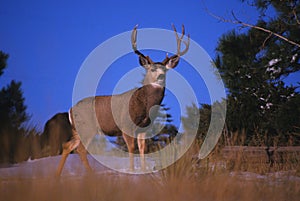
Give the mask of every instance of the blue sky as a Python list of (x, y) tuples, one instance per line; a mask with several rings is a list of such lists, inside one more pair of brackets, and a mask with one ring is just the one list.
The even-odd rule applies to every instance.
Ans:
[[(13, 79), (22, 82), (22, 87), (28, 108), (28, 113), (32, 115), (32, 123), (42, 129), (45, 122), (55, 114), (59, 112), (68, 111), (72, 104), (72, 90), (77, 73), (87, 56), (99, 45), (110, 38), (121, 33), (131, 30), (138, 23), (140, 28), (157, 28), (170, 29), (173, 22), (178, 28), (183, 24), (193, 40), (197, 43), (213, 58), (215, 54), (214, 50), (217, 44), (218, 38), (224, 33), (234, 28), (232, 24), (220, 22), (207, 14), (204, 7), (221, 16), (229, 17), (232, 10), (242, 19), (248, 22), (253, 22), (257, 14), (255, 10), (237, 0), (224, 1), (212, 0), (195, 1), (189, 0), (175, 0), (169, 1), (159, 0), (145, 1), (141, 0), (135, 1), (114, 0), (100, 1), (31, 1), (18, 1), (12, 0), (1, 2), (0, 13), (0, 49), (10, 55), (7, 68), (0, 78), (0, 88), (6, 85)], [(106, 94), (111, 92), (111, 88), (116, 82), (116, 74), (123, 74), (131, 70), (132, 65), (137, 66), (139, 62), (133, 53), (129, 57), (114, 63), (123, 66), (118, 71), (113, 66), (99, 85), (99, 94)], [(193, 70), (184, 69), (181, 65), (186, 65), (183, 61), (178, 68), (178, 73), (185, 72), (185, 78), (190, 81), (195, 88), (200, 103), (209, 103), (210, 99), (206, 92), (200, 92), (206, 87), (193, 81)], [(154, 60), (162, 60), (166, 54), (153, 52)], [(152, 56), (151, 51), (144, 53)]]

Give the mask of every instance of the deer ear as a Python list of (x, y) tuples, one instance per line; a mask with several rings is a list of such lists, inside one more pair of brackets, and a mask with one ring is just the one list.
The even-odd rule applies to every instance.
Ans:
[(139, 57), (139, 61), (140, 65), (146, 68), (151, 64), (153, 63), (149, 57), (148, 56), (140, 55)]
[(177, 55), (175, 55), (171, 57), (167, 63), (166, 66), (167, 69), (171, 69), (176, 67), (178, 65), (180, 57)]

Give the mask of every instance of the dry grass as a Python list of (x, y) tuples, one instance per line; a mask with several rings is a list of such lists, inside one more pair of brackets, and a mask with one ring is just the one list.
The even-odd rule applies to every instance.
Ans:
[(172, 178), (161, 181), (156, 175), (139, 176), (117, 175), (94, 175), (78, 179), (70, 178), (64, 178), (60, 180), (50, 179), (17, 179), (7, 182), (2, 182), (1, 187), (1, 200), (66, 200), (108, 200), (112, 201), (127, 200), (143, 200), (147, 201), (160, 200), (164, 201), (195, 200), (251, 200), (299, 200), (300, 192), (300, 188), (299, 183), (287, 181), (276, 185), (261, 181), (243, 181), (237, 178), (231, 177), (227, 175), (209, 175), (193, 178)]
[[(191, 160), (193, 153), (197, 148), (191, 150), (173, 165), (159, 172), (145, 175), (132, 175), (116, 173), (109, 173), (80, 176), (63, 176), (59, 180), (51, 177), (45, 178), (21, 178), (15, 177), (4, 180), (0, 180), (0, 200), (11, 200), (9, 201), (29, 200), (33, 201), (38, 200), (56, 200), (60, 201), (93, 200), (113, 201), (126, 200), (134, 201), (139, 200), (151, 201), (156, 200), (160, 201), (203, 200), (205, 201), (234, 200), (271, 200), (286, 201), (299, 200), (300, 194), (300, 180), (291, 179), (287, 178), (279, 180), (275, 177), (271, 177), (267, 179), (261, 179), (253, 177), (249, 179), (241, 176), (233, 176), (232, 172), (237, 173), (244, 171), (250, 171), (251, 169), (244, 169), (240, 167), (251, 167), (250, 162), (239, 160), (230, 168), (220, 166), (212, 168), (212, 164), (216, 164), (224, 159), (220, 155), (216, 154), (210, 157), (209, 162), (203, 161), (199, 165), (196, 160)], [(257, 173), (265, 171), (267, 164), (261, 163)], [(300, 167), (297, 161), (296, 164), (286, 164), (290, 167), (295, 167), (294, 172)]]

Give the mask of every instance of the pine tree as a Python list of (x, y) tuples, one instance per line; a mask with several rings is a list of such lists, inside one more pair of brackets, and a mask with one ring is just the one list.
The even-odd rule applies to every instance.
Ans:
[[(288, 135), (294, 132), (299, 132), (300, 122), (298, 85), (288, 86), (285, 83), (285, 78), (291, 74), (300, 70), (300, 46), (298, 46), (300, 39), (300, 22), (299, 24), (300, 5), (300, 1), (288, 1), (256, 0), (252, 2), (260, 12), (261, 15), (256, 24), (244, 32), (238, 32), (234, 30), (223, 35), (220, 39), (216, 49), (217, 53), (215, 63), (229, 92), (228, 100), (227, 125), (231, 131), (246, 131), (249, 140), (253, 133), (259, 131), (263, 133), (267, 132), (269, 136)], [(271, 8), (275, 10), (275, 15), (271, 17), (267, 16), (267, 10)], [(238, 21), (243, 26), (245, 23)]]
[(3, 53), (5, 52), (0, 51), (0, 77), (3, 73), (3, 69), (4, 70), (6, 66), (6, 62), (8, 58), (8, 54)]
[[(16, 162), (15, 157), (15, 153), (18, 146), (17, 142), (21, 141), (17, 139), (21, 138), (22, 124), (30, 118), (26, 112), (26, 107), (24, 103), (25, 100), (21, 88), (21, 82), (17, 82), (13, 80), (10, 84), (0, 90), (0, 162), (8, 162), (12, 163)], [(0, 76), (6, 67), (8, 55), (0, 51)]]
[(20, 129), (23, 122), (24, 123), (29, 118), (26, 112), (26, 107), (24, 104), (25, 98), (24, 100), (23, 94), (21, 88), (21, 82), (17, 82), (13, 80), (9, 85), (3, 88), (0, 92), (0, 107), (1, 113), (0, 117), (1, 127), (7, 127), (15, 129)]

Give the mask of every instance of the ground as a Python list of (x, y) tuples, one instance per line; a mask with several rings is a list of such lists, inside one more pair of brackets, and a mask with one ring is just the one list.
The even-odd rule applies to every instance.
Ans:
[(55, 178), (54, 174), (60, 158), (60, 156), (44, 158), (26, 162), (16, 165), (4, 167), (0, 168), (0, 200), (94, 200), (161, 200), (166, 201), (170, 200), (174, 201), (179, 200), (281, 200), (299, 200), (300, 194), (300, 178), (292, 171), (283, 171), (264, 174), (259, 174), (251, 172), (239, 171), (224, 172), (222, 173), (217, 172), (203, 173), (201, 168), (196, 170), (193, 166), (186, 169), (188, 165), (183, 165), (179, 162), (168, 169), (149, 174), (141, 175), (143, 174), (136, 175), (120, 173), (105, 167), (89, 156), (89, 160), (94, 171), (92, 174), (87, 174), (77, 154), (72, 154), (67, 160), (65, 167), (60, 178)]

